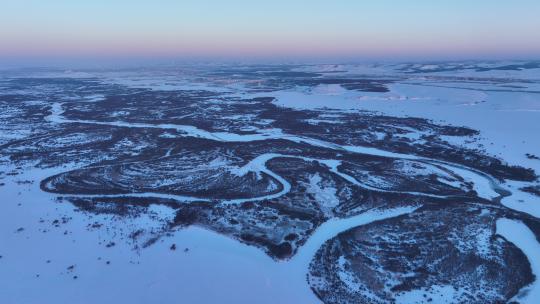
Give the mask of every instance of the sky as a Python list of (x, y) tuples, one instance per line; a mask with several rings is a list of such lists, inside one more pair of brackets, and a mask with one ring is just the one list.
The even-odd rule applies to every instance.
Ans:
[(534, 0), (318, 0), (143, 0), (0, 0), (0, 61), (7, 62), (106, 59), (114, 60), (131, 59), (169, 60), (187, 58), (203, 58), (329, 60), (470, 59), (540, 59), (540, 0)]

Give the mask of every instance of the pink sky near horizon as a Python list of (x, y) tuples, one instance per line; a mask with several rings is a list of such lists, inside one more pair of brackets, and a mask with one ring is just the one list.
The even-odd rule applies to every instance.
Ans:
[(157, 58), (168, 59), (188, 57), (272, 58), (393, 59), (496, 59), (525, 58), (538, 59), (540, 52), (540, 1), (528, 0), (515, 0), (513, 4), (490, 1), (441, 0), (436, 2), (424, 0), (398, 1), (326, 1), (312, 0), (262, 2), (239, 0), (224, 1), (194, 0), (179, 1), (159, 0), (154, 2), (131, 0), (78, 2), (63, 0), (38, 1), (34, 0), (5, 0), (0, 11), (0, 60), (62, 58)]

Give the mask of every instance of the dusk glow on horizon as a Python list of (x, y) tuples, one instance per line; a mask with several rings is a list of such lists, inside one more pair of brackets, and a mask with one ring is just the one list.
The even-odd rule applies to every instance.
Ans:
[(84, 1), (54, 0), (49, 1), (27, 0), (2, 0), (0, 12), (0, 61), (55, 58), (153, 58), (160, 59), (197, 57), (218, 58), (275, 58), (314, 59), (318, 58), (373, 59), (415, 59), (533, 58), (540, 54), (540, 0), (501, 1), (429, 0), (393, 1), (318, 1), (250, 1), (244, 0), (222, 1), (174, 1), (170, 0), (148, 1), (107, 0)]
[(158, 304), (353, 304), (358, 303), (473, 304), (496, 303), (540, 304), (540, 0), (0, 0), (0, 304)]

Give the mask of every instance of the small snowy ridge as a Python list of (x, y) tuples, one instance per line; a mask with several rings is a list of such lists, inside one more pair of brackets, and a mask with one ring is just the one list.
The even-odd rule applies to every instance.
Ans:
[(527, 257), (531, 265), (532, 271), (536, 278), (534, 282), (528, 286), (525, 287), (512, 299), (508, 302), (517, 301), (524, 304), (527, 303), (533, 304), (538, 303), (538, 299), (540, 299), (540, 245), (537, 241), (535, 236), (527, 226), (520, 221), (503, 218), (498, 220), (497, 219), (496, 228), (497, 233), (518, 247)]
[(101, 94), (96, 94), (92, 95), (84, 96), (83, 102), (96, 102), (103, 101), (105, 100), (105, 96)]
[(448, 185), (455, 188), (462, 188), (462, 183), (460, 181), (454, 180), (449, 180), (445, 178), (437, 177), (437, 181)]

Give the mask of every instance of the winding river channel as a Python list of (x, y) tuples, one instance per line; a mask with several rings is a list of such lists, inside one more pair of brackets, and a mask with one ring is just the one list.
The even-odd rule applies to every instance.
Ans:
[[(407, 154), (396, 153), (371, 147), (355, 146), (346, 146), (311, 138), (284, 133), (279, 129), (264, 130), (259, 133), (246, 135), (223, 132), (209, 132), (190, 125), (164, 124), (153, 124), (118, 121), (73, 120), (64, 118), (62, 103), (54, 103), (51, 108), (51, 113), (46, 119), (53, 123), (73, 123), (102, 125), (129, 128), (149, 128), (169, 130), (175, 130), (185, 137), (195, 137), (224, 142), (246, 142), (279, 139), (341, 151), (392, 158), (418, 161), (435, 166), (443, 167), (466, 180), (474, 183), (474, 189), (480, 197), (490, 200), (500, 202), (502, 198), (512, 196), (512, 192), (499, 181), (486, 173), (458, 164)], [(331, 219), (319, 227), (293, 258), (279, 264), (293, 264), (307, 272), (309, 263), (317, 250), (321, 247), (324, 242), (342, 232), (357, 226), (410, 213), (421, 206), (411, 201), (411, 207), (406, 207), (391, 209), (374, 209), (353, 217), (340, 219)], [(338, 170), (340, 160), (328, 159), (315, 159), (291, 155), (272, 153), (265, 153), (255, 158), (245, 165), (235, 170), (235, 174), (243, 175), (249, 172), (262, 173), (270, 176), (283, 185), (278, 192), (263, 196), (244, 199), (233, 199), (219, 202), (223, 204), (238, 204), (248, 201), (267, 200), (279, 197), (289, 192), (291, 188), (290, 183), (284, 178), (267, 168), (266, 163), (275, 158), (296, 158), (308, 161), (316, 161), (328, 167), (331, 172), (356, 185), (363, 188), (376, 191), (396, 192), (373, 187), (359, 181), (353, 177)], [(524, 224), (506, 219), (501, 219), (497, 226), (497, 233), (503, 236), (522, 250), (528, 257), (535, 275), (540, 276), (538, 261), (538, 252), (534, 250), (539, 246), (530, 236), (532, 233)], [(115, 196), (156, 197), (176, 199), (180, 203), (205, 200), (203, 198), (146, 192), (117, 195), (99, 195), (100, 197)], [(538, 294), (540, 289), (538, 281), (527, 287), (529, 295)], [(416, 195), (438, 198), (448, 198), (450, 197), (420, 192), (401, 192)], [(306, 286), (304, 273), (293, 280), (301, 280)], [(522, 236), (527, 236), (534, 245), (529, 244), (523, 241)], [(91, 195), (80, 195), (87, 197)]]

